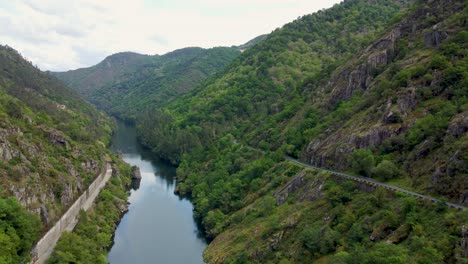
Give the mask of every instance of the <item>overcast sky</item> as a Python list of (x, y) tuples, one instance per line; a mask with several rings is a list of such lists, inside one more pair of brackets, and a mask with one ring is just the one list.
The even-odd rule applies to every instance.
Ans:
[(147, 54), (162, 54), (177, 49), (190, 46), (204, 47), (240, 45), (261, 34), (268, 33), (300, 16), (330, 7), (341, 0), (199, 0), (195, 1), (183, 0), (6, 0), (0, 2), (0, 43), (17, 49), (21, 54), (43, 70), (61, 71), (94, 65), (110, 54), (123, 51), (131, 51)]

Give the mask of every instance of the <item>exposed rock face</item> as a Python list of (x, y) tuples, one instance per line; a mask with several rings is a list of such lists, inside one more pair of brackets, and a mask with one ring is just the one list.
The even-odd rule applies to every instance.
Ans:
[(49, 135), (49, 138), (53, 144), (60, 145), (68, 149), (69, 147), (69, 145), (67, 141), (63, 135), (56, 133), (51, 132)]
[[(53, 202), (55, 198), (54, 194), (52, 190), (48, 185), (44, 187), (38, 183), (34, 183), (33, 185), (26, 187), (17, 187), (13, 185), (10, 186), (9, 191), (15, 196), (22, 206), (35, 213), (39, 215), (42, 213), (42, 208), (38, 207), (39, 204), (44, 205)], [(36, 174), (33, 178), (37, 178), (40, 176)], [(49, 214), (47, 215), (50, 222)]]
[(67, 150), (71, 148), (70, 147), (69, 143), (63, 134), (57, 130), (53, 129), (40, 125), (36, 127), (40, 129), (41, 129), (47, 136), (52, 144), (62, 146), (66, 148)]
[(135, 166), (132, 166), (132, 179), (140, 180), (142, 178), (141, 173), (139, 167)]
[(47, 209), (43, 203), (40, 207), (40, 215), (42, 222), (46, 224), (47, 227), (50, 223), (50, 219), (49, 218)]
[(15, 156), (19, 153), (12, 153), (12, 151), (8, 143), (0, 143), (0, 159), (4, 161), (10, 161), (13, 157), (14, 156)]
[(381, 144), (385, 139), (395, 136), (401, 133), (405, 128), (399, 125), (394, 126), (385, 126), (373, 127), (356, 135), (353, 135), (348, 138), (347, 143), (352, 145), (358, 148), (368, 148), (372, 146), (376, 146)]
[[(421, 118), (426, 112), (419, 112), (421, 85), (432, 91), (431, 96), (440, 96), (443, 92), (440, 86), (443, 75), (440, 71), (432, 70), (431, 75), (432, 79), (409, 82), (408, 87), (396, 87), (386, 102), (379, 106), (371, 102), (362, 109), (356, 110), (362, 113), (368, 110), (365, 117), (353, 117), (354, 123), (344, 121), (331, 124), (323, 133), (311, 140), (301, 155), (302, 159), (317, 166), (339, 169), (347, 168), (349, 154), (357, 149), (370, 148), (378, 149), (382, 143), (388, 139), (403, 146), (407, 144), (405, 134), (415, 123), (416, 119)], [(356, 91), (363, 91), (365, 96), (376, 87), (375, 77), (391, 80), (393, 73), (388, 66), (398, 59), (397, 65), (403, 68), (425, 62), (426, 57), (416, 55), (411, 58), (400, 56), (400, 45), (407, 44), (409, 48), (418, 43), (422, 38), (428, 48), (438, 47), (441, 43), (455, 32), (453, 28), (444, 25), (444, 20), (452, 14), (459, 11), (453, 6), (463, 7), (460, 1), (451, 0), (445, 1), (427, 0), (425, 6), (408, 17), (396, 24), (391, 32), (385, 35), (368, 47), (360, 54), (340, 68), (333, 75), (324, 90), (325, 106), (329, 109), (333, 109), (340, 100), (350, 99)], [(413, 148), (407, 158), (413, 162), (403, 164), (404, 169), (413, 177), (419, 177), (423, 175), (430, 181), (432, 176), (432, 188), (439, 193), (446, 193), (439, 189), (451, 186), (451, 193), (446, 196), (459, 199), (462, 203), (467, 201), (468, 191), (459, 186), (455, 186), (452, 182), (463, 182), (462, 179), (453, 179), (459, 174), (463, 167), (460, 162), (460, 158), (452, 158), (456, 150), (451, 149), (447, 158), (442, 155), (436, 156), (431, 153), (440, 146), (429, 140), (425, 140)], [(450, 122), (446, 134), (456, 138), (464, 137), (468, 131), (468, 111), (459, 114)], [(430, 159), (434, 165), (429, 167), (423, 161), (419, 164), (428, 168), (416, 168), (413, 163), (422, 159)]]
[(115, 164), (112, 164), (112, 177), (115, 177), (120, 178), (120, 172)]
[(291, 181), (282, 188), (276, 192), (275, 192), (274, 196), (276, 199), (276, 203), (278, 206), (284, 204), (284, 203), (287, 199), (289, 195), (289, 194), (294, 192), (305, 184), (304, 175), (305, 175), (305, 171), (301, 171), (298, 175), (294, 177)]
[(92, 159), (90, 159), (82, 163), (82, 167), (86, 172), (91, 173), (95, 173), (99, 172), (98, 162)]
[[(359, 57), (353, 64), (346, 67), (332, 77), (327, 88), (333, 92), (327, 105), (333, 105), (340, 100), (348, 100), (356, 90), (367, 90), (373, 79), (373, 73), (379, 66), (388, 65), (394, 58), (397, 52), (396, 49), (398, 41), (403, 38), (414, 35), (418, 31), (422, 31), (424, 24), (422, 21), (432, 16), (435, 20), (440, 19), (448, 14), (459, 11), (453, 9), (453, 0), (446, 1), (431, 1), (426, 9), (422, 9), (413, 16), (406, 19), (397, 24), (392, 31), (365, 49)], [(452, 32), (448, 29), (444, 28), (444, 25), (439, 23), (435, 25), (423, 35), (427, 47), (436, 47), (440, 45), (442, 41), (449, 37)], [(356, 63), (362, 61), (362, 63)]]
[(437, 25), (433, 27), (433, 31), (425, 35), (424, 38), (426, 47), (436, 47), (440, 45), (442, 41), (448, 37), (450, 35), (446, 32), (440, 31), (437, 30)]
[[(69, 158), (64, 157), (55, 161), (61, 164), (64, 168), (59, 169), (52, 163), (48, 160), (47, 147), (41, 143), (37, 143), (30, 140), (18, 127), (5, 123), (0, 130), (0, 161), (2, 161), (10, 166), (6, 176), (7, 178), (4, 184), (4, 189), (9, 191), (9, 194), (15, 196), (22, 206), (41, 217), (41, 219), (46, 226), (50, 223), (55, 221), (57, 216), (61, 213), (62, 208), (68, 208), (73, 202), (78, 194), (82, 192), (84, 188), (82, 179), (80, 175), (83, 172), (97, 174), (100, 170), (98, 162), (92, 159), (87, 160), (82, 163), (82, 168), (76, 167)], [(70, 145), (65, 136), (60, 131), (43, 126), (34, 126), (36, 135), (43, 135), (45, 138), (45, 144), (49, 143), (49, 146), (61, 148), (70, 149)], [(74, 147), (71, 156), (75, 159), (80, 159), (84, 153), (78, 148)], [(11, 163), (13, 159), (18, 159), (15, 163)], [(54, 180), (47, 179), (47, 177), (54, 177)], [(57, 205), (59, 200), (61, 206)]]
[(10, 143), (7, 138), (9, 136), (17, 135), (18, 136), (22, 136), (23, 134), (20, 129), (16, 127), (13, 127), (8, 129), (4, 129), (0, 128), (0, 160), (7, 161), (9, 161), (14, 158), (22, 155), (20, 151), (16, 148), (12, 147)]
[(132, 177), (132, 182), (131, 184), (133, 189), (135, 190), (139, 188), (142, 176), (141, 177), (141, 173), (139, 167), (135, 166), (132, 166), (132, 172), (131, 179)]
[(279, 245), (283, 238), (284, 232), (285, 231), (280, 231), (272, 235), (271, 239), (270, 237), (269, 245), (270, 249), (274, 251), (275, 250), (277, 249)]
[(74, 200), (74, 196), (75, 192), (73, 187), (72, 184), (68, 183), (62, 183), (63, 189), (60, 199), (62, 206), (66, 207), (66, 206), (71, 204)]
[(468, 132), (468, 110), (459, 114), (450, 122), (447, 133), (455, 137), (459, 137), (467, 134)]
[(347, 67), (332, 78), (332, 79), (328, 84), (332, 91), (332, 95), (328, 105), (334, 105), (337, 101), (351, 98), (353, 92), (359, 89), (366, 90), (369, 86), (373, 78), (373, 71), (381, 65), (387, 65), (393, 59), (397, 40), (401, 37), (401, 28), (397, 28), (383, 37), (365, 50), (359, 59), (360, 60), (365, 61), (357, 66)]
[(320, 167), (331, 167), (339, 169), (343, 168), (347, 163), (346, 156), (356, 149), (363, 148), (367, 148), (380, 145), (384, 140), (398, 135), (407, 130), (405, 125), (395, 124), (382, 126), (378, 125), (370, 128), (362, 128), (351, 133), (340, 130), (330, 134), (326, 134), (310, 142), (305, 151), (302, 157), (310, 163)]
[(278, 190), (273, 194), (276, 199), (277, 207), (285, 203), (290, 195), (296, 192), (298, 201), (310, 201), (318, 199), (322, 196), (321, 191), (324, 183), (327, 177), (318, 176), (313, 180), (306, 180), (305, 177), (309, 171), (303, 170), (296, 175), (293, 179), (284, 186)]
[(65, 162), (65, 166), (68, 172), (68, 175), (72, 176), (74, 178), (74, 182), (76, 186), (77, 191), (81, 193), (83, 190), (83, 183), (81, 178), (78, 172), (74, 167), (69, 160), (66, 160)]

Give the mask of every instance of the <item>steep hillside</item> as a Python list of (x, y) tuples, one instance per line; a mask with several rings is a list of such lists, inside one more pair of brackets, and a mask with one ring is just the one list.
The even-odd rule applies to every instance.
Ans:
[[(0, 46), (0, 238), (0, 259), (7, 263), (22, 263), (24, 259), (28, 259), (32, 244), (40, 233), (56, 221), (61, 215), (86, 188), (101, 170), (103, 163), (103, 155), (107, 152), (106, 147), (110, 139), (112, 121), (107, 116), (101, 113), (55, 78), (40, 71), (9, 46)], [(24, 208), (36, 215), (35, 217), (23, 212)], [(3, 199), (12, 195), (15, 199)], [(35, 221), (40, 217), (42, 224)], [(14, 200), (18, 200), (21, 205), (17, 204)]]
[(131, 53), (121, 53), (110, 56), (96, 66), (62, 73), (52, 73), (86, 97), (97, 106), (111, 114), (130, 121), (135, 119), (137, 114), (150, 106), (163, 106), (174, 98), (191, 90), (204, 80), (229, 64), (240, 52), (237, 47), (227, 48), (220, 47), (211, 49), (187, 48), (174, 51), (161, 56), (148, 56)]
[[(260, 146), (278, 148), (285, 140), (278, 140), (282, 134), (287, 121), (302, 107), (307, 104), (312, 92), (320, 90), (316, 87), (326, 80), (337, 67), (348, 60), (382, 33), (385, 24), (405, 5), (405, 1), (379, 1), (379, 5), (362, 1), (348, 1), (329, 10), (306, 16), (271, 33), (264, 40), (246, 51), (217, 78), (213, 78), (199, 87), (192, 93), (173, 103), (162, 113), (155, 114), (150, 110), (147, 117), (140, 118), (140, 129), (143, 139), (165, 158), (175, 161), (188, 149), (202, 145), (207, 146), (215, 139), (228, 132), (255, 147)], [(301, 141), (302, 135), (291, 135), (291, 140)], [(171, 144), (179, 138), (187, 140), (181, 144)], [(301, 148), (305, 142), (297, 142), (297, 149)], [(177, 120), (177, 122), (168, 122), (168, 120)], [(155, 129), (153, 124), (160, 124)], [(178, 127), (184, 128), (175, 132)]]
[(224, 71), (204, 83), (187, 95), (174, 101), (164, 108), (148, 111), (137, 122), (141, 140), (164, 158), (178, 164), (178, 192), (192, 195), (196, 214), (202, 221), (208, 235), (215, 238), (204, 254), (209, 263), (293, 262), (368, 263), (463, 263), (463, 256), (468, 250), (460, 246), (464, 234), (461, 229), (468, 221), (467, 211), (457, 212), (441, 204), (433, 204), (383, 190), (340, 180), (314, 171), (302, 171), (296, 166), (284, 161), (284, 154), (295, 156), (318, 166), (346, 171), (460, 203), (467, 203), (467, 83), (467, 11), (463, 0), (438, 1), (350, 0), (323, 11), (303, 17), (270, 34), (267, 38), (245, 52)]

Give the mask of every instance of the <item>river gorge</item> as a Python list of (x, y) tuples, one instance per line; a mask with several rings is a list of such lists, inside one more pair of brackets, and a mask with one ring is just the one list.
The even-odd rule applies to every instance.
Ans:
[(203, 263), (202, 253), (207, 243), (202, 233), (197, 226), (193, 216), (193, 206), (189, 200), (178, 196), (174, 194), (175, 182), (175, 168), (159, 160), (148, 150), (142, 147), (137, 141), (135, 127), (119, 122), (117, 131), (113, 138), (113, 151), (120, 151), (124, 160), (131, 165), (140, 167), (142, 177), (139, 188), (131, 191), (129, 198), (129, 210), (122, 218), (115, 233), (114, 243), (108, 256), (108, 260), (111, 264), (138, 263)]

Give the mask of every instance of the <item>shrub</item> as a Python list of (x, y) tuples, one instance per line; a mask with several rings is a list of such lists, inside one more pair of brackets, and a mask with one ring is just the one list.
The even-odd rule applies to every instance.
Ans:
[(395, 86), (398, 87), (406, 87), (408, 86), (408, 82), (412, 74), (409, 70), (402, 70), (396, 74), (393, 78), (392, 80)]
[(314, 227), (306, 229), (301, 233), (300, 238), (304, 245), (310, 252), (314, 253), (318, 253), (322, 255), (325, 255), (334, 251), (335, 251), (337, 243), (336, 239), (338, 238), (337, 233), (328, 227), (321, 227), (317, 226), (319, 227)]
[(10, 117), (15, 118), (21, 118), (22, 116), (22, 109), (20, 105), (12, 101), (10, 101), (7, 106), (7, 112)]
[(0, 198), (0, 263), (27, 263), (29, 259), (29, 253), (34, 243), (38, 237), (41, 227), (40, 219), (35, 215), (25, 210), (13, 196), (9, 198)]
[(394, 178), (400, 175), (400, 171), (393, 162), (392, 162), (388, 160), (384, 160), (378, 164), (372, 171), (372, 175), (378, 178), (380, 178), (384, 180), (389, 180)]
[(350, 164), (353, 171), (358, 174), (365, 176), (369, 176), (371, 175), (371, 171), (375, 165), (375, 160), (373, 155), (371, 151), (367, 149), (359, 149), (354, 151), (351, 155)]
[(440, 140), (443, 135), (448, 123), (446, 119), (438, 116), (434, 116), (430, 114), (416, 121), (415, 126), (411, 127), (407, 134), (407, 138), (410, 148), (415, 146), (427, 138), (431, 136), (436, 140)]
[(434, 55), (432, 58), (430, 65), (430, 68), (433, 69), (444, 69), (448, 67), (449, 63), (449, 62), (445, 56), (439, 55)]

